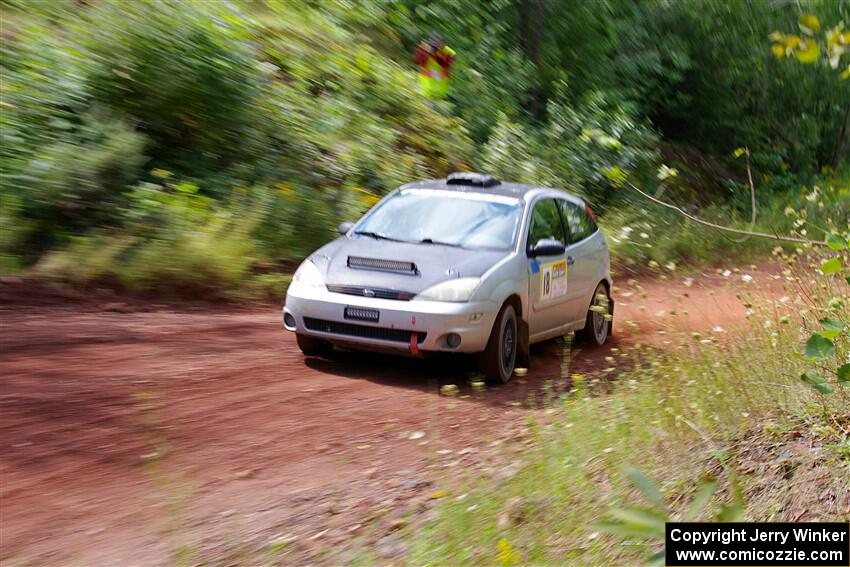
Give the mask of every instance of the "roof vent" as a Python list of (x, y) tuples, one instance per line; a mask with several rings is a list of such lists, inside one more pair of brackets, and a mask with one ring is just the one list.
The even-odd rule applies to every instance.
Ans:
[(481, 187), (492, 187), (500, 184), (499, 180), (489, 175), (472, 172), (454, 172), (456, 173), (449, 174), (446, 181), (447, 185), (461, 185)]

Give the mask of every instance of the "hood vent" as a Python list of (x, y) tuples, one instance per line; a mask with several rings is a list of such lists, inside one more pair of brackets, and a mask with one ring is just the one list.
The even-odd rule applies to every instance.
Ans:
[(415, 263), (411, 262), (369, 258), (350, 256), (347, 259), (347, 267), (354, 269), (359, 269), (388, 272), (409, 275), (418, 275), (419, 271)]

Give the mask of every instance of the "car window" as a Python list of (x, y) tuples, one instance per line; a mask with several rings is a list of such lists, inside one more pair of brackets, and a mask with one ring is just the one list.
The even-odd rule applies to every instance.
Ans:
[(554, 199), (544, 199), (536, 203), (532, 212), (528, 240), (528, 246), (534, 246), (539, 240), (546, 239), (553, 239), (564, 243), (566, 242), (557, 206)]
[(370, 212), (354, 230), (354, 235), (368, 233), (389, 239), (415, 243), (437, 243), (473, 249), (506, 250), (514, 245), (522, 210), (522, 203), (517, 199), (479, 194), (467, 194), (413, 189), (402, 191), (387, 199)]
[(559, 203), (565, 224), (570, 237), (568, 243), (574, 243), (584, 239), (596, 232), (597, 226), (593, 220), (581, 206), (572, 202), (564, 200), (559, 200)]

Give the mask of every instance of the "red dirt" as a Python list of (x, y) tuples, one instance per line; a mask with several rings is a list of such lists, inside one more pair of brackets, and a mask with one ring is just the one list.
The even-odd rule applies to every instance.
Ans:
[[(19, 287), (0, 293), (3, 330), (0, 340), (0, 419), (2, 502), (0, 513), (0, 561), (5, 565), (169, 565), (192, 558), (227, 555), (238, 565), (240, 553), (252, 554), (274, 542), (296, 548), (299, 556), (321, 561), (321, 553), (357, 536), (369, 538), (369, 522), (387, 522), (428, 506), (430, 470), (462, 470), (523, 423), (528, 395), (559, 376), (563, 349), (552, 341), (535, 348), (528, 377), (478, 394), (468, 387), (465, 362), (457, 359), (420, 360), (341, 352), (330, 359), (305, 359), (280, 324), (278, 306), (189, 313), (168, 310), (124, 313), (108, 311), (93, 301), (28, 300)], [(661, 348), (668, 335), (657, 333), (664, 325), (659, 310), (679, 309), (678, 325), (699, 330), (735, 326), (745, 315), (736, 293), (762, 284), (758, 293), (778, 296), (782, 285), (763, 268), (752, 273), (758, 282), (744, 285), (738, 276), (698, 275), (692, 288), (673, 281), (641, 281), (648, 299), (624, 285), (617, 291), (615, 341), (601, 350), (573, 349), (570, 372), (593, 373), (606, 367), (611, 346), (650, 341)], [(459, 384), (461, 397), (454, 399), (439, 395), (440, 385)], [(638, 323), (639, 332), (624, 324), (627, 319)], [(426, 433), (421, 439), (410, 440), (413, 431)]]

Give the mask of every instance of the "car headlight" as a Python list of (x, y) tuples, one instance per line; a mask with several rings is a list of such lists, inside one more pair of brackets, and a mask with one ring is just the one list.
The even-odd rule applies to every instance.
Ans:
[(467, 302), (478, 287), (480, 283), (480, 278), (461, 278), (450, 280), (437, 284), (426, 289), (417, 295), (415, 299), (420, 299), (449, 302)]
[(304, 287), (307, 288), (325, 287), (323, 278), (317, 266), (310, 260), (310, 259), (306, 259), (299, 267), (293, 276), (290, 286), (290, 288)]

